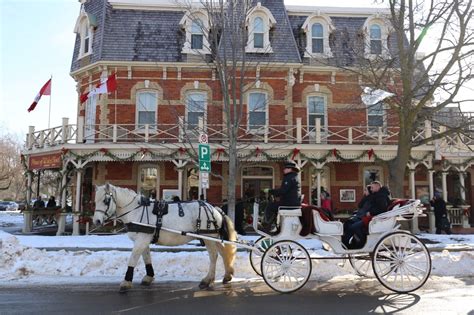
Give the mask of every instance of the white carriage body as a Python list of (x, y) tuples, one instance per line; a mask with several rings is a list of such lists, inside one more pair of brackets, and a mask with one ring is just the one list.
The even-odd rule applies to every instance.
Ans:
[[(406, 215), (415, 215), (419, 214), (419, 210), (420, 200), (408, 200), (404, 206), (397, 205), (391, 210), (375, 216), (369, 223), (367, 241), (363, 248), (357, 249), (346, 249), (341, 242), (341, 237), (344, 232), (343, 227), (343, 223), (339, 221), (324, 221), (318, 211), (313, 211), (313, 218), (316, 231), (316, 234), (310, 234), (304, 237), (299, 235), (302, 229), (302, 225), (299, 217), (302, 215), (301, 208), (289, 207), (279, 207), (278, 218), (280, 228), (280, 232), (276, 235), (271, 237), (274, 242), (282, 240), (290, 240), (295, 241), (306, 238), (316, 238), (327, 244), (331, 247), (335, 254), (352, 254), (372, 252), (378, 241), (385, 235), (394, 231), (398, 230), (397, 218)], [(255, 229), (261, 236), (269, 236), (265, 232), (259, 231), (255, 225)], [(254, 213), (254, 217), (257, 217), (257, 213)]]

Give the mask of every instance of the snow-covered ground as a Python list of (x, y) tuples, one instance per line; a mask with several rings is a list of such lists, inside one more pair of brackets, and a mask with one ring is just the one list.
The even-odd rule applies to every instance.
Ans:
[(23, 223), (23, 214), (19, 211), (4, 211), (0, 212), (0, 228), (17, 226), (21, 227)]
[[(32, 284), (74, 283), (121, 282), (125, 273), (130, 252), (122, 250), (132, 248), (132, 244), (126, 235), (104, 236), (58, 236), (12, 235), (0, 230), (0, 285), (11, 285), (23, 283)], [(440, 276), (474, 276), (474, 251), (450, 251), (457, 247), (474, 247), (474, 235), (442, 235), (420, 234), (422, 238), (428, 240), (428, 247), (442, 248), (446, 250), (431, 253), (433, 267), (432, 274)], [(198, 281), (206, 275), (208, 267), (208, 256), (206, 252), (181, 251), (176, 253), (168, 252), (151, 252), (157, 281)], [(327, 260), (313, 261), (313, 271), (312, 278), (319, 281), (327, 281), (335, 277), (349, 276), (355, 273), (347, 262), (343, 267), (341, 261)], [(240, 279), (256, 279), (256, 275), (250, 266), (247, 252), (237, 252), (235, 278)], [(326, 256), (331, 254), (321, 249), (321, 243), (316, 240), (303, 240), (304, 247), (315, 249), (315, 255)], [(2, 213), (0, 217), (0, 227), (4, 224), (21, 224), (22, 216)], [(145, 272), (143, 262), (140, 262), (136, 269), (135, 280), (141, 279)], [(217, 268), (217, 279), (221, 278), (224, 272), (220, 259)], [(92, 250), (63, 250), (59, 248), (88, 248)], [(197, 248), (195, 244), (180, 246), (184, 249)], [(256, 239), (254, 236), (246, 236), (246, 240)], [(110, 250), (93, 250), (98, 248), (110, 248)]]

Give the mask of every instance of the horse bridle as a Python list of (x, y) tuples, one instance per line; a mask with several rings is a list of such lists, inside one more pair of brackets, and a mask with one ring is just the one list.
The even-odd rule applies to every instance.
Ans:
[[(110, 204), (112, 200), (115, 204), (116, 209), (118, 207), (115, 196), (113, 195), (112, 191), (110, 192), (105, 192), (103, 203), (108, 207), (104, 210), (95, 208), (97, 209), (94, 210), (100, 213), (104, 213), (105, 219), (104, 218), (104, 223), (114, 216), (115, 215), (116, 219), (118, 219), (139, 208), (141, 206), (140, 205), (135, 208), (124, 213), (119, 216), (116, 216), (116, 211), (115, 214), (111, 214), (109, 216), (108, 212), (110, 208)], [(137, 196), (136, 196), (127, 204), (122, 208), (126, 208), (134, 202)]]
[(114, 202), (116, 207), (117, 207), (116, 198), (114, 197), (112, 192), (106, 192), (104, 196), (104, 198), (103, 202), (106, 206), (106, 209), (104, 210), (96, 208), (95, 210), (96, 212), (103, 213), (105, 217), (104, 222), (110, 219), (113, 215), (113, 214), (108, 215), (109, 208), (110, 210), (110, 206), (112, 199)]

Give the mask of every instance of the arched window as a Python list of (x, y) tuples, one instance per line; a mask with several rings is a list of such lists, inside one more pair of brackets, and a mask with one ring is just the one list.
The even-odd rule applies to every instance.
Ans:
[(203, 36), (204, 38), (203, 31), (203, 24), (201, 20), (197, 19), (193, 20), (191, 28), (191, 49), (203, 49)]
[(267, 120), (267, 97), (266, 93), (260, 92), (250, 92), (248, 98), (248, 130), (263, 130), (266, 124)]
[(263, 20), (261, 17), (257, 17), (254, 19), (253, 32), (254, 44), (254, 48), (264, 48), (264, 25)]
[(199, 118), (202, 118), (205, 126), (206, 118), (206, 94), (202, 92), (192, 92), (187, 94), (186, 103), (186, 119), (187, 129), (194, 129), (198, 127)]
[(155, 129), (156, 127), (157, 116), (158, 96), (157, 92), (153, 91), (141, 91), (137, 92), (136, 99), (136, 120), (138, 129), (144, 129), (146, 124), (148, 124), (150, 129)]
[(314, 23), (312, 26), (311, 37), (312, 35), (312, 53), (324, 53), (324, 31), (323, 26), (319, 23)]
[(305, 32), (306, 36), (306, 45), (305, 50), (304, 57), (315, 58), (329, 58), (333, 57), (333, 56), (329, 42), (329, 38), (330, 34), (335, 30), (334, 26), (330, 17), (324, 14), (317, 13), (319, 14), (314, 14), (307, 17), (301, 28)]
[(207, 12), (204, 10), (191, 10), (186, 12), (179, 23), (180, 27), (185, 31), (185, 39), (181, 53), (185, 54), (210, 54), (210, 47), (208, 35), (209, 29), (209, 18)]
[(276, 21), (272, 14), (270, 10), (263, 6), (258, 2), (256, 6), (251, 9), (248, 13), (246, 19), (246, 25), (248, 36), (246, 48), (246, 52), (253, 53), (271, 53), (273, 52), (270, 41), (270, 30), (276, 23)]
[(378, 24), (374, 24), (370, 26), (370, 53), (378, 55), (382, 53), (382, 33), (381, 28)]
[(376, 15), (367, 18), (363, 26), (365, 47), (364, 48), (364, 52), (365, 58), (372, 60), (372, 59), (379, 58), (388, 59), (392, 57), (389, 48), (389, 35), (392, 30), (390, 22), (384, 18)]

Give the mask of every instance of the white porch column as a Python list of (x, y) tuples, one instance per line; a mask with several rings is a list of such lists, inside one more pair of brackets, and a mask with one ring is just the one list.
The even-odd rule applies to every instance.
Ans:
[[(429, 195), (430, 201), (432, 197), (433, 199), (434, 193), (434, 172), (436, 171), (429, 169), (431, 170), (428, 170), (429, 192)], [(428, 213), (429, 227), (429, 231), (434, 234), (435, 232), (435, 221), (434, 212), (432, 208)]]
[(80, 207), (81, 201), (81, 194), (82, 174), (82, 169), (78, 169), (76, 175), (76, 187), (75, 206), (73, 218), (73, 230), (72, 235), (80, 235), (79, 226), (79, 222), (78, 222), (81, 211)]
[(56, 235), (58, 236), (63, 235), (65, 231), (66, 219), (67, 214), (66, 211), (67, 202), (66, 204), (66, 198), (67, 188), (66, 190), (67, 180), (66, 169), (67, 163), (63, 168), (62, 180), (61, 185), (61, 212), (58, 221), (58, 229)]
[(176, 166), (178, 173), (178, 183), (179, 197), (182, 201), (183, 199), (183, 176), (184, 168), (187, 163), (187, 161), (181, 160), (174, 160), (172, 161), (175, 166)]
[(448, 198), (447, 183), (447, 178), (448, 172), (445, 170), (443, 170), (442, 173), (442, 186), (443, 194), (443, 198), (447, 203)]
[[(416, 164), (410, 162), (409, 167), (409, 179), (410, 193), (411, 191), (410, 198), (412, 199), (416, 199), (416, 191), (415, 178)], [(414, 233), (419, 233), (418, 221), (418, 217), (416, 213), (415, 214), (412, 219), (411, 232)]]
[(460, 195), (461, 199), (465, 201), (466, 199), (465, 183), (465, 179), (466, 173), (462, 171), (461, 171), (457, 174), (459, 174), (459, 181), (461, 189), (460, 190)]
[(28, 233), (32, 231), (32, 211), (29, 207), (31, 203), (32, 182), (32, 173), (28, 171), (27, 176), (27, 191), (26, 202), (27, 202), (25, 210), (23, 213), (24, 219), (23, 227), (22, 232), (24, 233)]
[(322, 171), (318, 169), (317, 172), (317, 199), (318, 197), (317, 206), (320, 207), (321, 207), (321, 175)]
[(182, 168), (178, 168), (178, 184), (179, 196), (177, 196), (181, 199), (179, 200), (183, 200), (182, 191), (183, 193), (183, 170)]
[(435, 171), (433, 170), (429, 170), (428, 173), (429, 191), (430, 197), (429, 197), (430, 199), (433, 198), (434, 194), (434, 175)]

